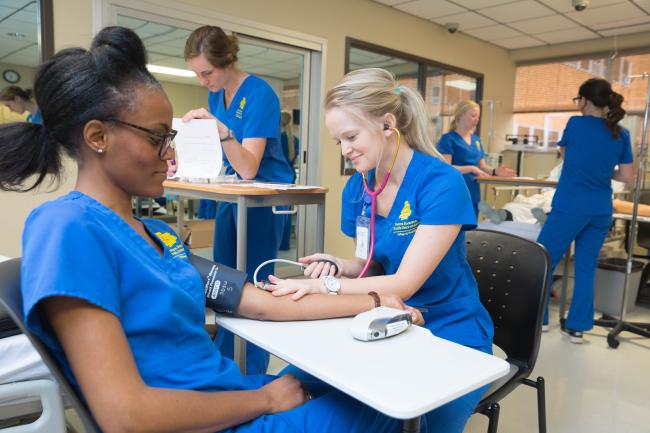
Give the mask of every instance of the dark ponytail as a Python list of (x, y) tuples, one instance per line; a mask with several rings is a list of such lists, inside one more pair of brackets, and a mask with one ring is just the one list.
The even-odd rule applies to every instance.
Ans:
[[(2, 152), (0, 159), (0, 189), (7, 191), (30, 191), (43, 182), (46, 176), (50, 174), (54, 176), (53, 180), (58, 181), (60, 176), (61, 166), (61, 160), (58, 143), (51, 140), (42, 125), (30, 123), (15, 123), (0, 126), (0, 148)], [(39, 176), (30, 187), (25, 187), (24, 182), (35, 173)]]
[(17, 96), (23, 100), (27, 101), (32, 99), (33, 93), (31, 89), (23, 89), (18, 86), (13, 85), (3, 88), (0, 92), (0, 101), (12, 101)]
[(617, 124), (624, 118), (626, 111), (621, 107), (624, 100), (622, 95), (613, 90), (610, 83), (606, 80), (598, 78), (593, 78), (584, 82), (579, 89), (579, 95), (590, 101), (598, 108), (607, 108), (605, 120), (606, 125), (612, 132), (613, 138), (618, 138), (620, 133), (621, 127)]
[[(35, 79), (34, 92), (43, 120), (43, 125), (13, 124), (0, 128), (0, 190), (29, 191), (41, 184), (49, 174), (58, 180), (61, 173), (61, 151), (78, 161), (84, 126), (92, 119), (102, 120), (117, 116), (122, 112), (136, 109), (133, 91), (140, 86), (152, 86), (160, 89), (160, 85), (146, 68), (146, 52), (141, 40), (132, 30), (122, 27), (107, 27), (96, 35), (89, 50), (74, 48), (62, 50), (53, 57), (39, 66)], [(38, 176), (30, 186), (24, 183), (33, 175)]]

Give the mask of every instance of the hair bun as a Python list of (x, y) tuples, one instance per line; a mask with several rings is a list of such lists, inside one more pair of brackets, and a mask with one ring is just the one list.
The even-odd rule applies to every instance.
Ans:
[(147, 62), (147, 53), (140, 37), (132, 30), (124, 27), (114, 26), (103, 28), (94, 38), (91, 45), (91, 51), (96, 58), (104, 56), (108, 58), (101, 60), (112, 61), (119, 63), (128, 63), (140, 69), (145, 69)]

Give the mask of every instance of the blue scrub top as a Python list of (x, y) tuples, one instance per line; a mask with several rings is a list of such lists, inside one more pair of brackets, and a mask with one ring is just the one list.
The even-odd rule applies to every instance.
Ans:
[[(472, 165), (478, 167), (480, 162), (484, 157), (485, 153), (479, 136), (471, 134), (471, 143), (467, 143), (464, 138), (455, 131), (450, 131), (442, 136), (437, 146), (438, 151), (445, 155), (451, 155), (451, 165), (464, 166)], [(463, 175), (467, 186), (470, 192), (472, 203), (478, 203), (480, 200), (480, 188), (475, 179), (476, 175), (468, 173)]]
[(245, 381), (235, 363), (221, 355), (203, 328), (205, 315), (205, 296), (201, 277), (189, 262), (186, 249), (174, 231), (161, 220), (142, 219), (150, 235), (165, 249), (163, 257), (115, 212), (90, 197), (76, 191), (36, 208), (27, 219), (24, 232), (21, 283), (27, 327), (49, 347), (72, 383), (76, 383), (61, 347), (38, 307), (41, 300), (53, 296), (64, 296), (82, 299), (112, 314), (120, 321), (142, 378), (149, 386), (201, 390), (232, 390), (245, 388)]
[(36, 111), (34, 114), (30, 113), (26, 118), (26, 122), (29, 123), (38, 124), (42, 124), (42, 117), (40, 111)]
[(622, 127), (618, 138), (613, 138), (611, 130), (607, 128), (604, 119), (592, 116), (575, 116), (570, 118), (558, 146), (565, 147), (564, 162), (557, 188), (552, 204), (552, 209), (569, 213), (588, 216), (611, 215), (613, 210), (611, 180), (616, 165), (632, 163), (633, 157), (629, 131)]
[[(386, 275), (395, 274), (419, 225), (463, 225), (463, 230), (472, 229), (476, 226), (476, 218), (467, 189), (459, 172), (450, 165), (430, 155), (414, 152), (388, 217), (376, 216), (376, 240), (373, 260), (381, 264)], [(491, 319), (479, 300), (477, 285), (466, 258), (464, 235), (462, 230), (441, 262), (421, 287), (406, 303), (412, 306), (427, 308), (424, 314), (426, 322), (424, 326), (440, 337), (472, 347), (482, 347), (491, 342), (493, 331)], [(361, 175), (357, 172), (347, 182), (342, 197), (341, 230), (350, 237), (356, 236), (356, 218), (360, 215), (370, 216), (370, 200), (364, 189)], [(374, 172), (370, 172), (368, 181), (372, 184)]]
[[(280, 139), (280, 104), (277, 96), (268, 83), (254, 75), (249, 75), (239, 87), (227, 110), (224, 104), (224, 89), (214, 92), (209, 92), (208, 100), (210, 112), (231, 130), (239, 143), (248, 138), (267, 138), (265, 150), (255, 179), (261, 181), (291, 183), (294, 176), (293, 171), (283, 154)], [(227, 174), (237, 174), (231, 166), (224, 151), (223, 159)]]

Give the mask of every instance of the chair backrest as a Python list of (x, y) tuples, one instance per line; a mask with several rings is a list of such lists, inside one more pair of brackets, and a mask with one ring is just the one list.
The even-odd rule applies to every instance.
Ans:
[(550, 256), (541, 244), (507, 233), (481, 229), (466, 232), (466, 245), (468, 261), (473, 271), (478, 284), (480, 299), (492, 318), (495, 330), (494, 343), (506, 353), (508, 360), (531, 371), (535, 364), (540, 344), (543, 316), (550, 284), (551, 270)]
[(20, 288), (20, 259), (12, 259), (0, 263), (0, 306), (4, 307), (9, 315), (28, 338), (36, 350), (59, 384), (65, 396), (76, 411), (87, 433), (95, 433), (99, 431), (92, 417), (84, 404), (60, 368), (57, 362), (48, 349), (41, 341), (26, 328), (24, 321), (21, 289)]

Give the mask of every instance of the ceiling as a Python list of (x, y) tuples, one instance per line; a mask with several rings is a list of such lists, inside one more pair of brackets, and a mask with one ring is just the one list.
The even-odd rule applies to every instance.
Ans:
[[(38, 8), (36, 0), (0, 0), (0, 63), (5, 63), (35, 68), (39, 61), (39, 53), (37, 31)], [(142, 39), (149, 54), (149, 63), (176, 68), (187, 69), (183, 56), (184, 44), (191, 31), (176, 27), (119, 15), (118, 24), (134, 29)], [(239, 65), (242, 70), (269, 78), (285, 81), (299, 79), (302, 69), (302, 55), (274, 48), (258, 45), (240, 40)], [(199, 85), (195, 77), (174, 77), (167, 75), (155, 74), (160, 80)]]
[(650, 0), (590, 0), (590, 5), (583, 11), (575, 11), (570, 0), (372, 0), (393, 8), (444, 26), (448, 23), (459, 23), (459, 31), (507, 49), (514, 49), (548, 45), (650, 31)]

